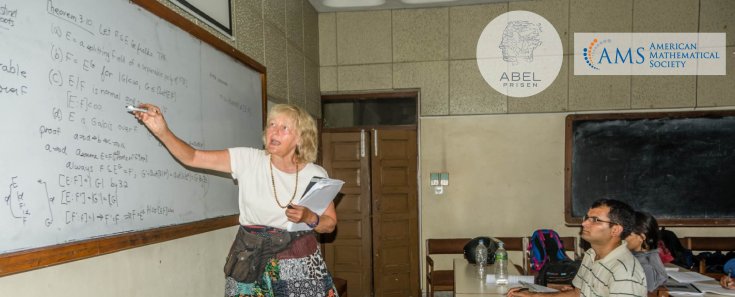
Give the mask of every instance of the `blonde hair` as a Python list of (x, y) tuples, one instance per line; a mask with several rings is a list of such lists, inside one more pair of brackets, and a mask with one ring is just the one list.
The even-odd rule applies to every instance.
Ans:
[[(294, 120), (296, 132), (298, 133), (301, 142), (297, 145), (295, 155), (296, 162), (301, 163), (313, 163), (316, 159), (318, 148), (318, 144), (317, 129), (315, 121), (311, 115), (299, 107), (291, 104), (277, 104), (271, 108), (267, 115), (266, 123), (269, 123), (272, 118), (277, 115), (286, 115)], [(266, 144), (266, 128), (263, 132), (263, 143)]]

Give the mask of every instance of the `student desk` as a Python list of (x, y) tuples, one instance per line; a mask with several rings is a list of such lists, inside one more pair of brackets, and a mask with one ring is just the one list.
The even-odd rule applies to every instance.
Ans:
[[(480, 280), (477, 275), (476, 266), (468, 263), (465, 259), (454, 259), (453, 263), (454, 273), (454, 297), (461, 297), (499, 296), (505, 296), (508, 290), (512, 287), (516, 287), (519, 285), (506, 285), (502, 286), (486, 283), (485, 280)], [(510, 275), (522, 275), (510, 261), (508, 270)], [(648, 295), (650, 296), (669, 296), (665, 289), (662, 290)], [(488, 273), (494, 273), (494, 265), (487, 265), (485, 271)], [(703, 297), (712, 297), (725, 296), (710, 293), (705, 293)], [(715, 281), (710, 281), (709, 284), (719, 284)], [(686, 271), (684, 268), (679, 271)]]
[[(500, 286), (493, 284), (489, 284), (484, 280), (480, 280), (477, 273), (477, 269), (474, 264), (470, 264), (464, 259), (454, 259), (453, 265), (454, 269), (454, 297), (461, 297), (495, 296), (505, 296), (507, 292), (512, 286), (507, 285)], [(512, 275), (521, 275), (517, 268), (509, 260), (508, 267), (508, 272)], [(485, 269), (486, 273), (493, 274), (495, 270), (494, 265), (487, 265)], [(516, 285), (512, 287), (516, 287), (519, 285)]]
[[(662, 285), (659, 289), (656, 295), (656, 297), (666, 297), (670, 296), (664, 285)], [(677, 268), (679, 272), (680, 271), (685, 272), (689, 272), (690, 270), (668, 263), (669, 264), (664, 264), (667, 269), (670, 268)], [(722, 297), (727, 295), (722, 295), (711, 293), (706, 293), (702, 296), (705, 297), (715, 297), (719, 296)], [(719, 281), (715, 280), (711, 280), (713, 281), (709, 281), (703, 282), (711, 285), (715, 285), (719, 286)], [(735, 290), (731, 290), (731, 292), (735, 294)], [(671, 277), (669, 277), (669, 281), (672, 281)], [(650, 297), (653, 294), (649, 294)]]

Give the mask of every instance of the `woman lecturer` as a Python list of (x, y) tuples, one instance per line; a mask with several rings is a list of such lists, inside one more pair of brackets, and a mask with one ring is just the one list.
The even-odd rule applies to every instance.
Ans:
[[(134, 114), (169, 151), (177, 160), (187, 166), (230, 173), (239, 182), (239, 217), (240, 229), (231, 249), (225, 267), (226, 281), (225, 296), (337, 296), (331, 277), (326, 268), (314, 232), (327, 233), (334, 231), (337, 220), (334, 204), (330, 203), (325, 212), (319, 215), (304, 207), (290, 204), (303, 194), (312, 177), (327, 177), (327, 172), (323, 168), (313, 163), (316, 157), (318, 143), (316, 126), (312, 117), (297, 106), (280, 104), (273, 107), (268, 114), (263, 137), (265, 150), (241, 147), (222, 150), (201, 150), (195, 149), (174, 135), (168, 127), (163, 115), (157, 106), (149, 104), (140, 104), (147, 112), (134, 111)], [(289, 232), (285, 230), (288, 222), (307, 223), (314, 231)]]

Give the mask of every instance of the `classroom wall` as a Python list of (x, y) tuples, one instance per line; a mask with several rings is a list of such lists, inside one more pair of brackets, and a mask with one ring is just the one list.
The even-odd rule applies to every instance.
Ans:
[[(528, 236), (536, 228), (555, 228), (562, 235), (576, 235), (578, 228), (563, 225), (564, 118), (568, 113), (587, 112), (621, 112), (671, 110), (691, 110), (716, 107), (734, 108), (735, 101), (735, 0), (544, 0), (442, 8), (326, 13), (319, 13), (320, 86), (323, 93), (341, 93), (420, 88), (420, 201), (422, 264), (423, 273), (423, 244), (427, 238), (493, 236)], [(727, 76), (574, 76), (570, 59), (574, 32), (727, 32)], [(522, 98), (507, 97), (494, 90), (482, 79), (474, 58), (478, 37), (489, 21), (512, 9), (532, 11), (544, 17), (554, 25), (562, 40), (565, 56), (559, 75), (549, 88), (534, 96)], [(670, 228), (682, 236), (733, 236), (735, 228)], [(449, 172), (450, 184), (444, 195), (436, 196), (428, 185), (429, 172)], [(441, 268), (451, 268), (451, 257), (439, 257), (437, 265)], [(519, 253), (511, 253), (511, 260), (520, 262)]]
[[(227, 252), (237, 231), (237, 226), (97, 257), (8, 276), (0, 277), (0, 295), (18, 297), (56, 296), (63, 297), (120, 296), (186, 296), (195, 297), (224, 295), (224, 278), (222, 270)], [(158, 0), (209, 31), (267, 67), (267, 90), (269, 102), (298, 104), (316, 116), (320, 115), (319, 66), (317, 13), (307, 0), (232, 0), (234, 41), (203, 24), (166, 0)]]
[(90, 296), (224, 296), (224, 280), (222, 269), (227, 252), (238, 227), (228, 228), (106, 255), (8, 276), (0, 277), (0, 288), (3, 296), (23, 297), (52, 296), (65, 297)]
[(321, 117), (319, 81), (318, 14), (308, 0), (236, 0), (231, 2), (234, 6), (233, 14), (236, 42), (236, 48), (267, 67), (267, 92), (269, 100), (279, 103), (292, 103), (303, 107), (314, 116)]
[[(735, 105), (735, 77), (730, 70), (728, 76), (574, 76), (569, 57), (572, 53), (573, 32), (727, 32), (727, 53), (735, 51), (735, 2), (726, 0), (622, 0), (616, 1), (594, 0), (545, 0), (440, 8), (389, 10), (359, 12), (319, 13), (320, 86), (323, 93), (337, 93), (415, 88), (421, 88), (420, 114), (425, 117), (455, 115), (621, 110), (663, 108), (687, 108)], [(562, 40), (565, 56), (559, 75), (550, 87), (537, 95), (523, 98), (507, 97), (492, 89), (481, 77), (474, 58), (478, 36), (489, 21), (501, 14), (513, 10), (528, 10), (541, 15), (554, 25)], [(733, 55), (728, 55), (728, 70), (732, 69)]]
[(166, 0), (157, 0), (204, 28), (263, 65), (267, 67), (267, 89), (268, 99), (277, 103), (292, 103), (303, 107), (313, 115), (320, 117), (319, 60), (318, 13), (308, 0), (232, 0), (233, 32), (234, 40), (223, 35)]

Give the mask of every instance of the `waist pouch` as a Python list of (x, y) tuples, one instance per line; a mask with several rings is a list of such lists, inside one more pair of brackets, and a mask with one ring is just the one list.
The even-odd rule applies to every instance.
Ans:
[(288, 232), (284, 230), (275, 228), (258, 226), (254, 228), (250, 227), (240, 226), (237, 234), (228, 254), (224, 268), (225, 275), (231, 277), (239, 282), (246, 283), (253, 283), (261, 278), (269, 259), (275, 256), (275, 254), (288, 248), (292, 241), (304, 235), (314, 233), (310, 231)]

